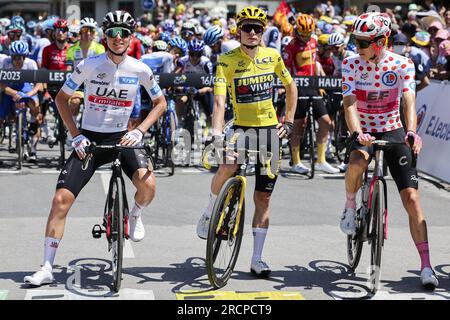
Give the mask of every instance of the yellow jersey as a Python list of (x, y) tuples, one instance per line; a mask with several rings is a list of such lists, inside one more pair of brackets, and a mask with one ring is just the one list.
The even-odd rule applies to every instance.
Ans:
[(239, 47), (226, 53), (220, 55), (217, 62), (216, 75), (214, 86), (214, 95), (226, 95), (227, 89), (231, 99), (234, 111), (234, 124), (247, 127), (259, 127), (277, 125), (278, 121), (272, 101), (275, 75), (280, 79), (285, 86), (290, 84), (293, 80), (280, 55), (275, 49), (259, 47), (256, 57), (252, 59)]

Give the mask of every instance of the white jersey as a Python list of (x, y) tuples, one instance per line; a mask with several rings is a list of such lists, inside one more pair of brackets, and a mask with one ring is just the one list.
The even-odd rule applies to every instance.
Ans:
[(222, 53), (226, 53), (240, 46), (240, 42), (237, 41), (233, 39), (229, 39), (231, 40), (223, 41), (222, 40), (221, 49)]
[(269, 26), (265, 31), (262, 37), (262, 39), (266, 47), (273, 48), (277, 50), (279, 52), (281, 52), (281, 38), (282, 36), (277, 27), (273, 26)]
[[(38, 70), (38, 68), (37, 64), (34, 60), (27, 58), (25, 58), (22, 69), (20, 70)], [(12, 63), (12, 58), (8, 56), (4, 57), (6, 58), (0, 59), (0, 69), (15, 69)]]
[(333, 54), (331, 57), (333, 61), (334, 67), (335, 67), (333, 75), (335, 77), (341, 77), (342, 73), (342, 64), (343, 60), (354, 55), (356, 55), (355, 53), (349, 50), (345, 50), (345, 52), (343, 58), (341, 59)]
[(62, 88), (66, 94), (72, 95), (79, 86), (84, 82), (84, 93), (85, 97), (84, 101), (85, 109), (82, 120), (82, 129), (98, 132), (107, 133), (126, 131), (128, 122), (133, 108), (135, 98), (140, 85), (144, 86), (152, 100), (162, 96), (162, 92), (154, 78), (153, 73), (147, 65), (140, 61), (129, 56), (126, 57), (123, 62), (117, 65), (104, 53), (81, 61), (74, 70), (70, 78), (67, 79)]
[(201, 57), (200, 61), (197, 65), (193, 65), (190, 60), (188, 55), (185, 56), (179, 59), (178, 64), (179, 67), (182, 67), (182, 73), (194, 73), (202, 75), (208, 75), (212, 73), (212, 71), (213, 67), (211, 62), (207, 57), (203, 56)]
[(167, 52), (161, 52), (155, 52), (143, 55), (141, 58), (141, 61), (151, 68), (154, 73), (172, 73), (174, 70), (174, 66), (173, 55)]

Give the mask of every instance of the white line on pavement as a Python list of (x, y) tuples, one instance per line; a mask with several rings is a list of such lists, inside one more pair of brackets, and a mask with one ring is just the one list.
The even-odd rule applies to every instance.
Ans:
[(123, 258), (130, 259), (136, 258), (135, 257), (135, 256), (130, 240), (126, 241), (125, 242), (123, 254)]
[(94, 290), (81, 289), (72, 291), (66, 290), (27, 290), (25, 300), (156, 300), (152, 290), (143, 290), (123, 288), (118, 293), (108, 292), (104, 290), (99, 290), (94, 292)]

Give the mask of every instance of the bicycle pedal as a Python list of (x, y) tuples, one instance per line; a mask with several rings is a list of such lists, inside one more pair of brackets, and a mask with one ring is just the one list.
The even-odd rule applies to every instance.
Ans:
[(100, 225), (96, 224), (96, 226), (95, 224), (92, 230), (92, 234), (93, 238), (97, 239), (101, 238), (102, 234), (105, 233), (106, 233), (106, 231), (102, 229)]

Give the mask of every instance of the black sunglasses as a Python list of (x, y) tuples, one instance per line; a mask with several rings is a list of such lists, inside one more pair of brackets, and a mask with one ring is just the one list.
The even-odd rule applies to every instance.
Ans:
[(256, 34), (262, 33), (264, 29), (264, 27), (260, 25), (256, 24), (246, 24), (241, 27), (241, 30), (247, 33), (249, 33), (253, 30)]
[(200, 52), (190, 51), (189, 54), (189, 56), (197, 57), (201, 57), (202, 56), (202, 52)]
[(355, 45), (361, 49), (366, 49), (370, 47), (370, 45), (378, 41), (379, 39), (368, 40), (364, 40), (356, 38), (355, 39)]

